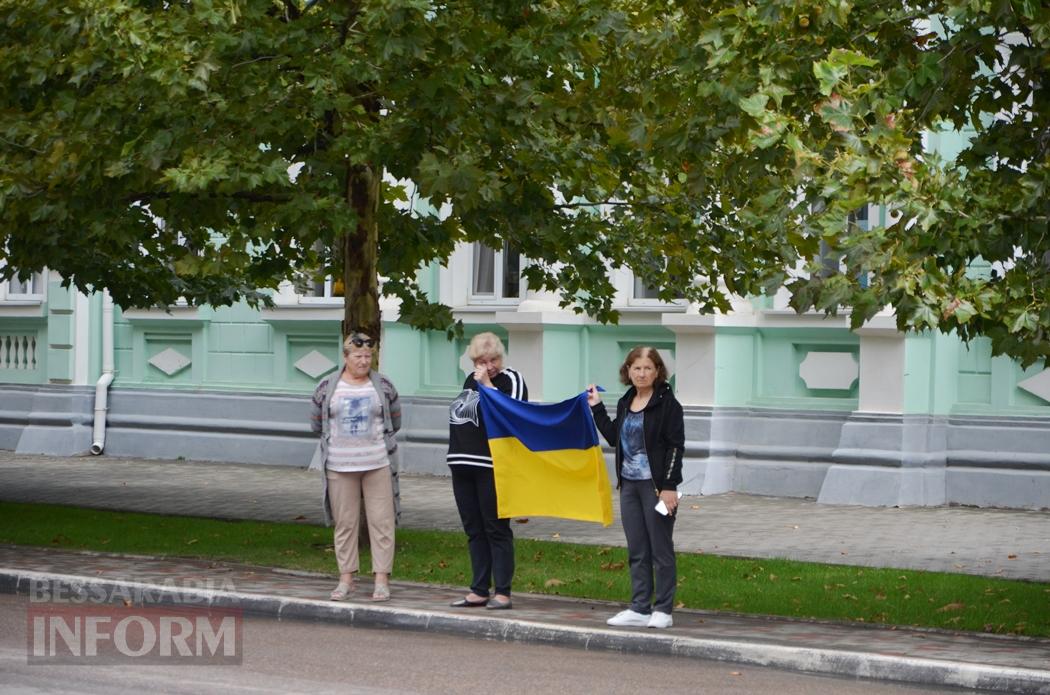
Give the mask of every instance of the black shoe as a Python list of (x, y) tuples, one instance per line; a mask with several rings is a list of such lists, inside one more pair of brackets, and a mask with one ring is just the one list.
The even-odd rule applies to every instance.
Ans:
[(489, 604), (489, 598), (484, 598), (479, 601), (472, 601), (467, 598), (463, 598), (453, 602), (449, 605), (452, 607), (483, 607)]
[(500, 601), (493, 599), (488, 602), (486, 608), (489, 610), (508, 610), (512, 608), (512, 603), (509, 599), (505, 601)]

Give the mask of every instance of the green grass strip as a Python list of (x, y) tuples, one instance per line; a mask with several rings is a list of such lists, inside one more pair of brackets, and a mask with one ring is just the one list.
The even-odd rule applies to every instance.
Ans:
[[(678, 553), (679, 607), (796, 617), (1050, 637), (1050, 584), (956, 574)], [(217, 560), (336, 574), (331, 530), (304, 524), (220, 520), (107, 511), (73, 507), (0, 502), (0, 543)], [(520, 539), (516, 541), (516, 591), (626, 602), (630, 594), (625, 548)], [(399, 529), (393, 578), (465, 587), (470, 577), (465, 537), (461, 533)], [(365, 549), (361, 566), (371, 565)]]

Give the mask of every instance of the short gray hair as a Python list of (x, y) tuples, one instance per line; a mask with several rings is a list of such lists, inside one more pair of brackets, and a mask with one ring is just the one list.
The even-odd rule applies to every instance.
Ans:
[(483, 332), (473, 336), (467, 350), (467, 356), (471, 361), (475, 361), (479, 358), (485, 356), (495, 358), (501, 358), (505, 356), (505, 351), (503, 343), (499, 336), (491, 332)]

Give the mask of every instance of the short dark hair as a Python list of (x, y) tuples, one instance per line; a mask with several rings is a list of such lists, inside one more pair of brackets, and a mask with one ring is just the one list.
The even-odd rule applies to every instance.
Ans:
[(648, 357), (653, 363), (657, 370), (657, 374), (653, 385), (658, 385), (667, 381), (668, 377), (668, 372), (666, 366), (659, 353), (655, 348), (648, 346), (637, 346), (629, 352), (620, 368), (620, 380), (622, 384), (630, 386), (631, 382), (629, 376), (629, 370), (633, 362), (643, 357)]

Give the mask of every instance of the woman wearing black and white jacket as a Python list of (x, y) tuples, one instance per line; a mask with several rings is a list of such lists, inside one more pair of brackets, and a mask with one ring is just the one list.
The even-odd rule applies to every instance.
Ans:
[[(471, 589), (465, 597), (452, 603), (456, 607), (486, 607), (490, 609), (511, 609), (511, 585), (514, 569), (513, 535), (509, 519), (498, 517), (493, 465), (486, 432), (479, 405), (478, 388), (495, 388), (519, 400), (528, 401), (528, 390), (520, 373), (503, 365), (504, 347), (499, 337), (489, 331), (473, 337), (466, 353), (476, 368), (467, 378), (459, 395), (450, 405), (450, 430), (447, 462), (451, 471), (454, 496), (468, 542), (472, 571)], [(494, 590), (494, 596), (490, 596), (490, 585)]]
[(676, 562), (672, 536), (678, 501), (677, 487), (682, 482), (682, 460), (684, 445), (684, 412), (667, 382), (668, 374), (662, 359), (654, 348), (642, 346), (631, 350), (620, 369), (621, 382), (630, 387), (618, 403), (615, 419), (610, 419), (595, 386), (588, 387), (588, 398), (597, 428), (615, 450), (617, 486), (620, 491), (620, 514), (627, 541), (632, 592), (630, 607), (606, 621), (613, 626), (671, 627), (676, 585)]

